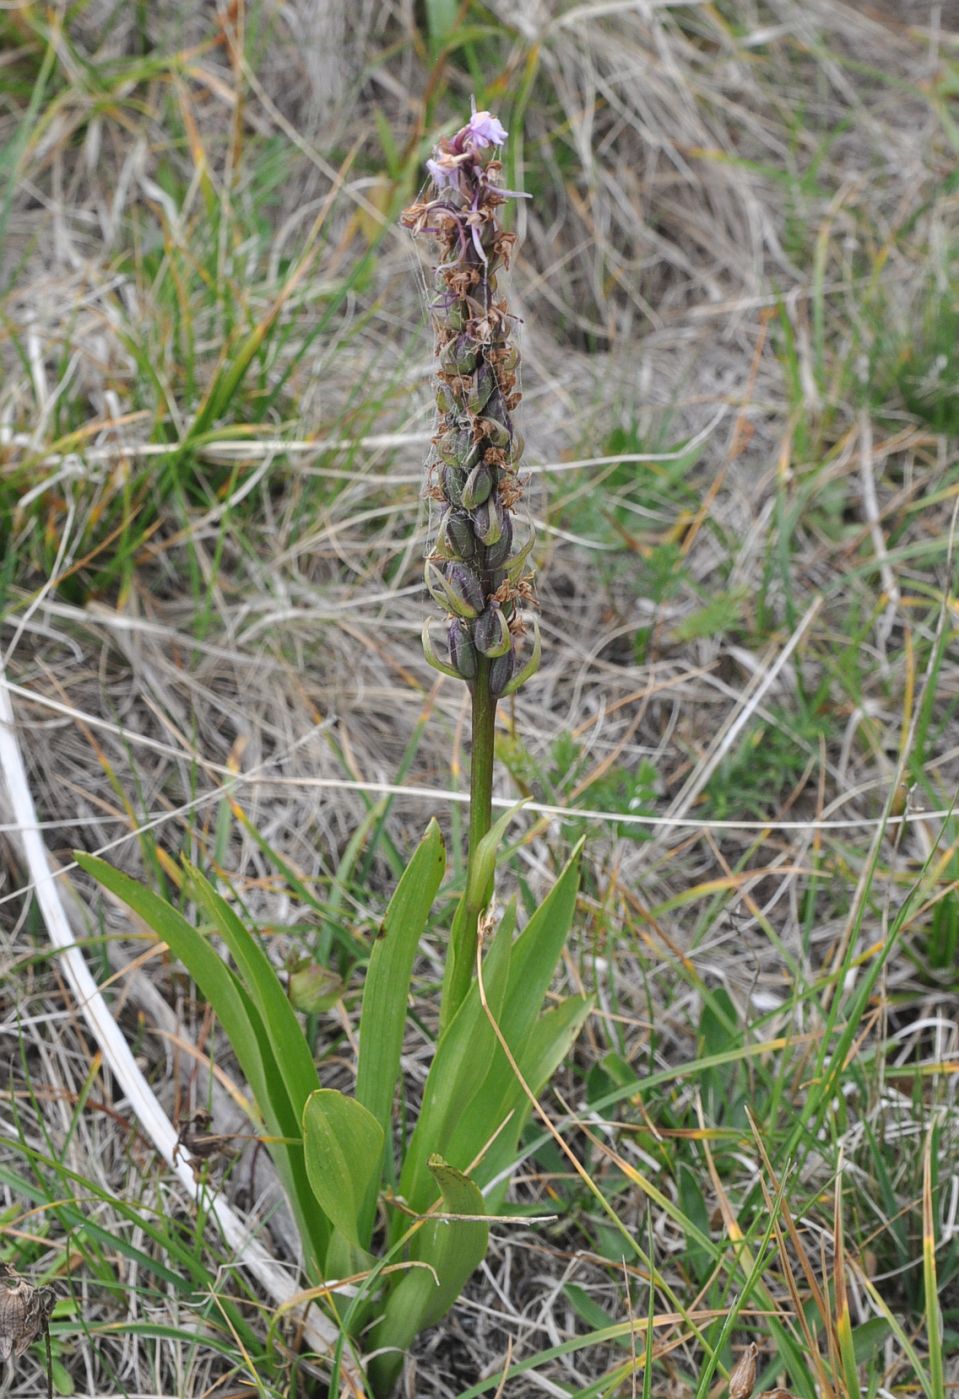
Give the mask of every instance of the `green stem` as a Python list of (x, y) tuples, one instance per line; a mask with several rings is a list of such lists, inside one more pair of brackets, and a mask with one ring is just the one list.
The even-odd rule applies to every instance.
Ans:
[(481, 887), (474, 875), (479, 845), (492, 825), (492, 797), (496, 700), (490, 692), (489, 681), (490, 660), (479, 655), (477, 673), (472, 683), (472, 746), (470, 766), (470, 804), (467, 891), (477, 891), (464, 897), (459, 904), (451, 932), (451, 954), (447, 962), (441, 1010), (441, 1033), (447, 1027), (462, 1003), (472, 983), (476, 953), (479, 917), (492, 897), (492, 873)]
[(490, 661), (481, 654), (478, 658), (477, 672), (472, 689), (472, 743), (470, 781), (469, 862), (471, 868), (479, 842), (488, 832), (492, 823), (492, 795), (494, 760), (494, 744), (496, 700), (490, 693), (489, 682)]

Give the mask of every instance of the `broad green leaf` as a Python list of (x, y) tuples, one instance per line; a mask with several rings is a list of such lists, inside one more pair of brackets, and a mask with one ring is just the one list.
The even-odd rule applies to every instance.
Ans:
[(515, 1050), (523, 1045), (541, 1009), (567, 938), (575, 909), (579, 878), (579, 859), (584, 843), (581, 839), (543, 903), (534, 912), (514, 944), (511, 959), (509, 989), (500, 1025), (507, 1043)]
[(187, 968), (205, 998), (214, 1009), (236, 1054), (258, 1107), (263, 1111), (269, 1098), (261, 1044), (262, 1026), (255, 1026), (237, 979), (209, 943), (164, 899), (97, 857), (75, 852), (77, 863), (109, 891), (126, 903), (158, 936)]
[(309, 1095), (320, 1086), (312, 1054), (294, 1010), (258, 937), (247, 928), (227, 902), (210, 884), (195, 866), (185, 861), (190, 893), (214, 924), (226, 943), (245, 987), (259, 1013), (269, 1041), (273, 1061), (266, 1066), (268, 1075), (276, 1072), (281, 1075), (295, 1116), (299, 1120)]
[[(473, 1173), (481, 1187), (507, 1172), (516, 1158), (520, 1134), (532, 1111), (530, 1100), (500, 1048), (495, 1062), (488, 1073), (481, 1090), (470, 1103), (468, 1112), (461, 1117), (449, 1147), (454, 1159), (472, 1160), (501, 1124), (510, 1119)], [(534, 1096), (538, 1096), (558, 1065), (564, 1060), (594, 1004), (592, 996), (576, 995), (566, 999), (540, 1016), (525, 1044), (515, 1057), (522, 1076)], [(508, 1179), (504, 1178), (487, 1200), (491, 1207), (497, 1208), (508, 1187)]]
[(96, 857), (76, 851), (76, 858), (81, 867), (129, 906), (148, 925), (184, 965), (221, 1022), (271, 1137), (270, 1153), (279, 1172), (302, 1233), (309, 1268), (314, 1276), (320, 1276), (328, 1237), (328, 1222), (313, 1205), (300, 1145), (289, 1146), (289, 1140), (299, 1143), (300, 1117), (293, 1109), (283, 1078), (276, 1068), (273, 1049), (257, 1006), (241, 982), (206, 939), (163, 898)]
[[(480, 1001), (476, 983), (438, 1043), (427, 1079), (419, 1118), (407, 1149), (400, 1180), (400, 1192), (415, 1210), (424, 1210), (429, 1204), (433, 1187), (427, 1163), (436, 1152), (450, 1159), (447, 1147), (458, 1122), (482, 1085), (497, 1048), (495, 1037)], [(506, 923), (498, 931), (484, 963), (484, 984), (489, 1005), (497, 1017), (501, 1012), (509, 971), (511, 924)], [(472, 1155), (452, 1157), (454, 1167), (465, 1168), (471, 1163)]]
[(387, 1300), (384, 1316), (373, 1335), (373, 1348), (389, 1347), (392, 1353), (382, 1357), (373, 1367), (376, 1392), (386, 1392), (412, 1339), (422, 1330), (442, 1318), (459, 1295), (471, 1274), (484, 1258), (488, 1244), (488, 1224), (481, 1218), (487, 1211), (481, 1192), (468, 1176), (452, 1168), (440, 1156), (431, 1157), (428, 1164), (432, 1178), (441, 1195), (441, 1208), (445, 1216), (466, 1215), (474, 1218), (429, 1221), (415, 1234), (410, 1251), (411, 1261), (429, 1266), (412, 1267), (402, 1275)]
[(314, 1195), (326, 1215), (351, 1244), (362, 1247), (358, 1226), (368, 1194), (377, 1185), (384, 1138), (383, 1129), (370, 1112), (357, 1101), (331, 1089), (318, 1089), (311, 1094), (304, 1108), (302, 1126), (307, 1175)]
[(355, 1097), (368, 1109), (388, 1137), (391, 1127), (393, 1098), (398, 1077), (412, 967), (426, 921), (445, 869), (445, 847), (437, 822), (431, 821), (394, 893), (373, 947), (364, 988), (360, 1025), (360, 1043)]

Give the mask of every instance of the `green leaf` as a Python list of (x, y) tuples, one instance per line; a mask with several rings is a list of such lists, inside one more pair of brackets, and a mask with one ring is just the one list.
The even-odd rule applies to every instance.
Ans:
[(75, 851), (76, 862), (106, 889), (118, 897), (153, 930), (187, 968), (205, 998), (214, 1009), (234, 1049), (257, 1104), (262, 1110), (269, 1099), (261, 1042), (262, 1025), (256, 1025), (237, 978), (205, 939), (164, 899), (97, 857)]
[(579, 878), (579, 860), (584, 842), (580, 839), (556, 882), (543, 902), (535, 911), (513, 946), (508, 993), (500, 1025), (507, 1043), (513, 1048), (523, 1045), (533, 1023), (540, 1011), (567, 938), (575, 909)]
[[(459, 1295), (468, 1278), (486, 1255), (489, 1229), (484, 1219), (444, 1219), (425, 1223), (416, 1234), (411, 1245), (411, 1262), (429, 1266), (414, 1266), (401, 1275), (388, 1300), (383, 1318), (373, 1335), (373, 1348), (388, 1347), (392, 1352), (373, 1362), (374, 1388), (377, 1393), (387, 1393), (411, 1341), (420, 1331), (441, 1319)], [(452, 1168), (440, 1156), (431, 1157), (428, 1164), (434, 1183), (440, 1190), (444, 1215), (486, 1216), (486, 1206), (480, 1190), (468, 1176)]]
[(314, 1196), (335, 1227), (354, 1245), (362, 1247), (359, 1226), (367, 1197), (378, 1182), (384, 1139), (383, 1129), (369, 1111), (358, 1102), (335, 1090), (319, 1088), (309, 1096), (304, 1109), (302, 1122), (306, 1170)]
[[(438, 1152), (460, 1169), (469, 1165), (477, 1151), (452, 1155), (448, 1147), (455, 1129), (482, 1085), (497, 1048), (495, 1036), (481, 1004), (475, 982), (448, 1029), (441, 1035), (427, 1079), (419, 1118), (407, 1150), (400, 1179), (400, 1192), (414, 1210), (425, 1210), (431, 1200), (430, 1158)], [(512, 920), (504, 920), (484, 961), (484, 982), (488, 1003), (497, 1019), (501, 1012), (509, 974)]]
[(435, 56), (443, 47), (456, 28), (459, 9), (459, 0), (425, 0), (425, 9), (431, 53)]
[(260, 1016), (269, 1041), (272, 1062), (266, 1066), (268, 1075), (277, 1072), (281, 1076), (295, 1116), (299, 1122), (307, 1097), (319, 1087), (319, 1081), (312, 1054), (294, 1010), (258, 937), (249, 930), (226, 901), (191, 862), (184, 861), (188, 882), (188, 890), (219, 931), (235, 962), (242, 981)]
[(431, 821), (396, 889), (372, 950), (364, 989), (360, 1025), (360, 1043), (355, 1097), (368, 1109), (388, 1137), (391, 1125), (393, 1095), (399, 1073), (402, 1042), (407, 1016), (407, 1002), (414, 958), (445, 868), (445, 846), (437, 822)]
[[(509, 1122), (486, 1152), (473, 1173), (482, 1186), (507, 1172), (516, 1158), (520, 1135), (532, 1109), (530, 1101), (499, 1046), (496, 1057), (481, 1087), (461, 1117), (449, 1145), (452, 1158), (472, 1161), (509, 1116)], [(526, 1042), (515, 1056), (521, 1074), (534, 1096), (538, 1096), (544, 1085), (565, 1057), (594, 1004), (592, 996), (578, 995), (569, 997), (540, 1016)], [(488, 1203), (497, 1209), (510, 1181), (504, 1177), (493, 1193), (487, 1195)]]
[(167, 901), (98, 858), (75, 851), (78, 865), (136, 912), (181, 961), (220, 1020), (271, 1137), (270, 1151), (300, 1227), (311, 1274), (320, 1277), (328, 1238), (328, 1221), (314, 1208), (299, 1143), (300, 1113), (293, 1110), (285, 1081), (276, 1063), (275, 1044), (284, 1042), (282, 1035), (271, 1040), (254, 999), (204, 936), (187, 922)]

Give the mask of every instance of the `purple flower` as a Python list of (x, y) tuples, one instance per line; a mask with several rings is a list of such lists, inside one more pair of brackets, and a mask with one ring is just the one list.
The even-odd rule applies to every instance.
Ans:
[(454, 164), (448, 163), (441, 158), (440, 160), (430, 158), (426, 162), (426, 167), (437, 189), (440, 190), (448, 186), (455, 188), (458, 184), (458, 167)]
[(466, 129), (468, 136), (477, 146), (484, 147), (490, 145), (502, 145), (507, 138), (508, 134), (499, 121), (487, 111), (480, 111), (473, 114)]

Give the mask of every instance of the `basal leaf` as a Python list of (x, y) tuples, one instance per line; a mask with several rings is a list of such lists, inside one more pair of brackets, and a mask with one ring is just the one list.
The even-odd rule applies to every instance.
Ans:
[(302, 1125), (307, 1175), (315, 1198), (326, 1215), (351, 1244), (362, 1248), (359, 1226), (367, 1197), (378, 1181), (384, 1136), (382, 1128), (369, 1111), (358, 1102), (335, 1090), (318, 1089), (309, 1096), (304, 1109)]

